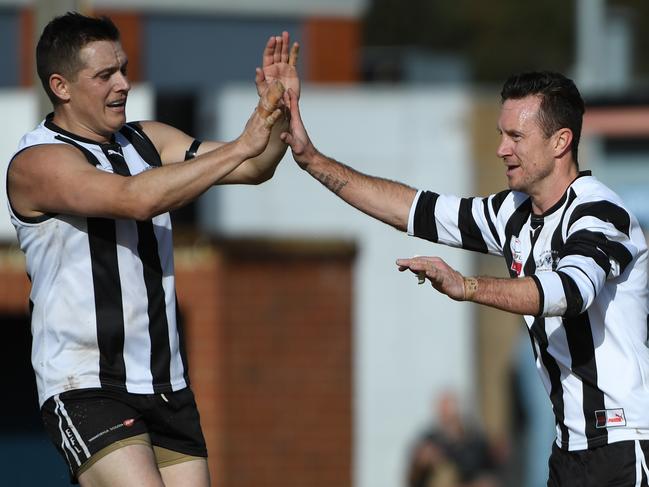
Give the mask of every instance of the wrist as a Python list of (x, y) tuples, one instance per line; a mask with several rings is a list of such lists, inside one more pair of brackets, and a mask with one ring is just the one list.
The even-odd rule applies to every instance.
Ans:
[(477, 291), (479, 286), (477, 278), (473, 277), (463, 277), (464, 296), (463, 301), (472, 301)]
[(257, 156), (260, 152), (255, 150), (245, 139), (245, 137), (241, 136), (234, 140), (229, 144), (232, 156), (239, 160), (243, 161)]

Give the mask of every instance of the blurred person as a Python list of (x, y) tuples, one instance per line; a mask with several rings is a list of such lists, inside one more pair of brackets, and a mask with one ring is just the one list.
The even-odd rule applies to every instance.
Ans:
[(209, 486), (207, 451), (189, 378), (175, 294), (170, 212), (196, 198), (214, 184), (259, 184), (271, 178), (287, 147), (278, 137), (288, 124), (280, 105), (284, 85), (299, 92), (296, 43), (289, 49), (288, 33), (268, 39), (255, 79), (260, 99), (240, 136), (231, 142), (199, 141), (168, 125), (151, 121), (126, 123), (126, 104), (130, 86), (127, 76), (127, 59), (113, 21), (70, 13), (53, 19), (43, 30), (36, 51), (38, 74), (53, 105), (53, 112), (35, 129), (22, 138), (9, 166), (7, 180), (10, 214), (22, 248), (32, 286), (30, 300), (33, 341), (32, 357), (43, 420), (51, 439), (70, 467), (72, 482), (87, 486)]
[(365, 213), (411, 235), (450, 246), (503, 256), (511, 278), (464, 276), (437, 257), (400, 258), (396, 262), (400, 271), (411, 270), (423, 283), (427, 278), (435, 289), (457, 301), (470, 301), (524, 316), (533, 346), (536, 366), (552, 403), (556, 424), (556, 436), (549, 462), (549, 486), (647, 485), (649, 441), (649, 351), (647, 347), (648, 306), (646, 241), (637, 221), (618, 196), (587, 171), (580, 171), (577, 158), (584, 108), (582, 97), (573, 82), (557, 72), (531, 72), (512, 75), (503, 85), (501, 109), (497, 125), (501, 140), (496, 154), (503, 160), (509, 189), (486, 197), (463, 198), (414, 189), (401, 183), (365, 175), (317, 151), (301, 120), (297, 97), (290, 90), (284, 95), (291, 109), (290, 130), (282, 135), (299, 166), (346, 202)]
[(462, 417), (457, 395), (450, 391), (445, 391), (433, 405), (432, 412), (433, 423), (416, 442), (412, 450), (408, 472), (407, 487), (496, 487), (500, 485), (496, 475), (497, 463), (486, 437), (480, 430)]

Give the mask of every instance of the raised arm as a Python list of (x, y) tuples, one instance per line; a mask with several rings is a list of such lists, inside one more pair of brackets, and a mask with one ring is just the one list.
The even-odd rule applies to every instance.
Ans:
[(282, 134), (282, 139), (290, 145), (295, 160), (299, 166), (339, 197), (364, 213), (403, 231), (407, 230), (410, 208), (416, 194), (416, 190), (401, 183), (364, 174), (319, 152), (312, 143), (302, 121), (298, 104), (298, 96), (291, 90), (286, 90), (285, 103), (290, 107), (291, 118), (289, 131)]
[[(255, 80), (257, 91), (260, 97), (270, 89), (279, 84), (298, 93), (300, 89), (300, 82), (297, 71), (297, 64), (299, 48), (298, 42), (290, 46), (290, 38), (288, 32), (283, 32), (281, 36), (272, 36), (268, 39), (262, 55), (262, 67), (256, 68)], [(288, 147), (280, 138), (280, 134), (288, 128), (287, 112), (279, 118), (270, 135), (268, 144), (263, 152), (245, 161), (226, 176), (218, 180), (216, 184), (259, 184), (271, 178)], [(184, 160), (186, 152), (194, 142), (194, 138), (170, 126), (154, 122), (142, 122), (142, 127), (161, 154), (163, 164), (173, 164)], [(195, 154), (201, 155), (220, 147), (224, 143), (219, 141), (202, 141)]]
[(235, 140), (188, 161), (152, 169), (133, 176), (126, 177), (102, 171), (90, 165), (80, 151), (65, 144), (49, 144), (32, 147), (18, 154), (11, 163), (8, 175), (8, 193), (13, 209), (23, 216), (36, 217), (46, 213), (55, 213), (144, 220), (161, 213), (183, 206), (201, 194), (212, 185), (224, 178), (245, 161), (262, 152), (267, 145), (272, 127), (282, 112), (278, 109), (268, 115), (268, 108), (276, 108), (277, 102), (270, 105), (266, 94), (248, 121), (241, 135)]

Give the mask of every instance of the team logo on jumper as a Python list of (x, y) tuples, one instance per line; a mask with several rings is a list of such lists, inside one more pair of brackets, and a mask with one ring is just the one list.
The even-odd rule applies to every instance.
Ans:
[(626, 421), (623, 408), (616, 409), (596, 410), (595, 412), (596, 424), (596, 428), (605, 428), (626, 426)]
[(558, 252), (555, 250), (548, 250), (543, 252), (540, 256), (535, 262), (536, 267), (536, 271), (542, 272), (547, 271), (552, 271), (556, 269), (558, 261)]
[(517, 276), (521, 275), (523, 264), (522, 245), (520, 239), (517, 237), (513, 237), (510, 241), (510, 248), (512, 256), (512, 263), (510, 268), (515, 272)]

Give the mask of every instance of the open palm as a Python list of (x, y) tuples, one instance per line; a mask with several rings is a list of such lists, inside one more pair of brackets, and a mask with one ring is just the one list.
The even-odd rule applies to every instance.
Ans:
[(289, 52), (290, 38), (288, 32), (284, 31), (281, 36), (272, 36), (268, 40), (263, 53), (262, 68), (257, 68), (255, 79), (258, 93), (261, 96), (272, 82), (276, 80), (280, 81), (287, 90), (290, 88), (299, 98), (300, 88), (300, 82), (296, 68), (298, 56), (299, 46), (297, 42), (293, 43)]

